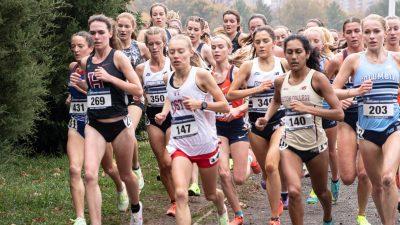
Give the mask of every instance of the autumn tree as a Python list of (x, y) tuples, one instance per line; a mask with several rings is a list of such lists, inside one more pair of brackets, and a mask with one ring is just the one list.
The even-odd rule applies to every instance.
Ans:
[(325, 12), (327, 24), (327, 27), (332, 29), (341, 30), (341, 27), (343, 22), (346, 18), (347, 17), (346, 13), (342, 10), (340, 6), (336, 1), (333, 1), (326, 7)]

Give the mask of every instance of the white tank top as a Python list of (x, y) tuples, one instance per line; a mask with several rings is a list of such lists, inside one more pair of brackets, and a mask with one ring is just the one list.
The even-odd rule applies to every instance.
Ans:
[[(269, 80), (273, 81), (280, 75), (284, 73), (284, 72), (281, 66), (281, 62), (278, 57), (274, 57), (274, 66), (272, 70), (268, 71), (262, 71), (259, 65), (259, 57), (252, 59), (252, 67), (250, 76), (247, 82), (247, 87), (252, 88), (258, 86), (263, 82)], [(261, 93), (256, 94), (249, 97), (249, 112), (264, 113), (267, 111), (268, 107), (272, 100), (274, 93), (274, 88)]]
[(200, 110), (200, 109), (193, 111), (186, 109), (183, 104), (184, 97), (190, 97), (201, 101), (212, 102), (213, 100), (212, 96), (208, 93), (203, 92), (196, 84), (196, 73), (199, 68), (195, 67), (192, 67), (186, 80), (179, 88), (173, 87), (173, 81), (172, 77), (174, 73), (171, 73), (168, 78), (167, 91), (167, 96), (171, 103), (171, 108), (170, 112), (172, 117), (171, 124), (171, 137), (167, 146), (167, 149), (171, 155), (175, 150), (179, 149), (189, 156), (196, 156), (211, 153), (218, 147), (218, 140), (216, 130), (216, 125), (215, 112), (206, 110)]
[(150, 66), (150, 59), (144, 63), (143, 80), (143, 86), (146, 97), (148, 107), (163, 107), (167, 92), (166, 87), (164, 83), (163, 78), (165, 74), (169, 74), (171, 72), (171, 68), (170, 59), (167, 57), (165, 57), (165, 61), (163, 69), (160, 71), (155, 72), (151, 71)]
[(300, 84), (294, 85), (290, 85), (288, 81), (292, 71), (288, 72), (284, 79), (281, 90), (281, 100), (282, 104), (285, 108), (285, 116), (284, 120), (285, 124), (285, 131), (283, 137), (284, 142), (298, 150), (307, 151), (325, 144), (327, 140), (325, 132), (322, 126), (322, 118), (310, 114), (294, 112), (290, 108), (290, 104), (293, 100), (297, 100), (305, 104), (320, 108), (322, 108), (323, 98), (315, 92), (312, 86), (312, 77), (316, 70), (311, 70)]

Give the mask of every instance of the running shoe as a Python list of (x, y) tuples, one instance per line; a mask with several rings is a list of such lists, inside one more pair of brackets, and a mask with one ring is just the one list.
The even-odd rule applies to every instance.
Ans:
[(229, 225), (243, 225), (244, 223), (244, 218), (241, 216), (236, 216), (235, 214), (234, 220), (229, 223)]
[(330, 222), (323, 221), (323, 225), (334, 225), (334, 224), (333, 220), (329, 221)]
[(193, 183), (189, 188), (188, 192), (189, 196), (200, 196), (201, 192), (199, 185), (197, 183)]
[(357, 225), (371, 225), (366, 218), (366, 216), (360, 215), (358, 215), (356, 219)]
[(258, 160), (253, 159), (250, 165), (251, 168), (254, 174), (260, 174), (261, 172), (261, 168), (258, 162), (256, 161)]
[(86, 220), (84, 218), (78, 217), (74, 220), (71, 219), (72, 222), (74, 222), (73, 225), (86, 225)]
[(281, 224), (280, 221), (279, 217), (275, 218), (271, 218), (268, 224), (271, 225), (280, 225)]
[(306, 201), (308, 205), (309, 204), (314, 204), (318, 203), (318, 198), (313, 190), (312, 189)]
[(126, 187), (124, 183), (123, 184), (123, 190), (121, 192), (117, 192), (117, 207), (120, 212), (124, 212), (128, 209), (129, 205), (129, 196), (128, 198)]
[(262, 189), (266, 190), (266, 182), (263, 178), (260, 183), (260, 184), (262, 188)]
[(176, 213), (176, 202), (173, 202), (168, 210), (167, 209), (166, 215), (173, 217), (175, 217)]
[(304, 163), (303, 166), (303, 176), (306, 177), (310, 177), (310, 175), (307, 167)]
[(145, 182), (144, 184), (144, 179), (141, 169), (141, 167), (140, 167), (136, 170), (134, 169), (133, 171), (136, 176), (138, 180), (139, 189), (142, 190), (144, 186)]
[(218, 214), (217, 212), (218, 218), (218, 225), (229, 225), (229, 221), (228, 212), (226, 206), (227, 205), (224, 205), (224, 209), (225, 211), (222, 215), (218, 215)]
[(340, 182), (340, 181), (335, 182), (331, 181), (331, 187), (332, 199), (332, 203), (335, 204), (336, 204), (337, 201), (339, 196)]
[(138, 212), (134, 213), (131, 212), (131, 214), (130, 225), (143, 225), (143, 215), (142, 217), (143, 206), (141, 202), (139, 202), (140, 208), (140, 210)]

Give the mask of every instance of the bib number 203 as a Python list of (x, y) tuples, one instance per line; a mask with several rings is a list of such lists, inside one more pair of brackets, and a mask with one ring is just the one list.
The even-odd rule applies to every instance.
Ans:
[(387, 106), (383, 105), (384, 106), (375, 105), (377, 106), (371, 105), (367, 108), (369, 108), (369, 113), (370, 115), (374, 115), (387, 114), (388, 111)]

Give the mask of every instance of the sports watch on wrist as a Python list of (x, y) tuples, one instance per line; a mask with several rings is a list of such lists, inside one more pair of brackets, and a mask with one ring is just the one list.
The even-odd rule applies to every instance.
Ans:
[(205, 110), (208, 106), (207, 102), (203, 101), (201, 104), (201, 110)]

